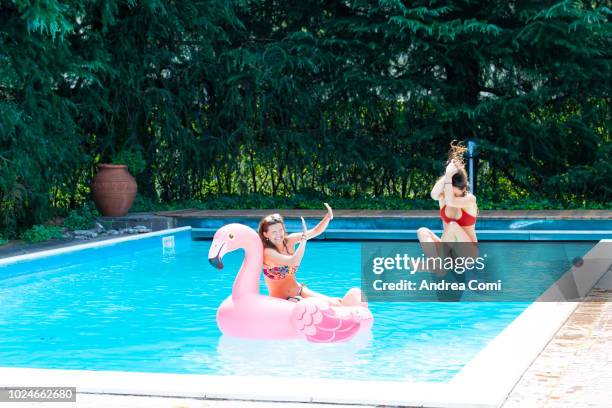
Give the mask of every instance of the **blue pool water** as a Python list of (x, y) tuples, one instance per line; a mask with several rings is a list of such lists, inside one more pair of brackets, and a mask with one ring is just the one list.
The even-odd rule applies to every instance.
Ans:
[[(239, 340), (221, 336), (215, 321), (216, 307), (230, 293), (232, 283), (243, 257), (243, 251), (230, 252), (224, 259), (225, 268), (221, 271), (212, 268), (207, 260), (210, 241), (191, 241), (188, 232), (177, 233), (174, 251), (163, 251), (160, 237), (83, 251), (0, 267), (0, 366), (230, 375), (262, 375), (316, 378), (337, 378), (363, 380), (401, 380), (446, 382), (528, 306), (526, 302), (482, 303), (370, 303), (376, 321), (372, 331), (344, 344), (313, 344), (300, 340), (264, 341)], [(298, 275), (312, 289), (334, 296), (341, 296), (351, 286), (360, 286), (360, 242), (318, 242), (310, 242)], [(547, 243), (506, 243), (500, 243), (500, 251), (525, 251), (525, 245), (539, 245), (537, 252), (548, 251)], [(584, 255), (593, 243), (565, 243), (565, 250), (569, 257)], [(548, 266), (540, 262), (532, 267), (540, 270)]]

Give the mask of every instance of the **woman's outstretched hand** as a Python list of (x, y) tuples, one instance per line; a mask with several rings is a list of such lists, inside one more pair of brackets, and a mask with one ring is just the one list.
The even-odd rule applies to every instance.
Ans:
[(447, 176), (452, 176), (458, 172), (458, 168), (454, 160), (453, 160), (447, 165), (446, 170), (446, 172), (445, 172)]
[(324, 203), (325, 208), (326, 206), (327, 211), (327, 215), (328, 215), (330, 220), (334, 219), (333, 218), (333, 213), (332, 208), (327, 204), (329, 203)]

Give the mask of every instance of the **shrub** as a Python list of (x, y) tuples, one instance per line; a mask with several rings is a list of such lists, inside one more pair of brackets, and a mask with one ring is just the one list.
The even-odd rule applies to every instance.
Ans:
[(31, 228), (25, 231), (21, 236), (23, 240), (30, 243), (34, 243), (41, 242), (62, 237), (61, 228), (56, 226), (35, 225)]
[(148, 197), (144, 196), (140, 194), (137, 194), (131, 208), (130, 207), (130, 212), (148, 212), (159, 211), (167, 209), (169, 205), (163, 205), (158, 203), (154, 200)]
[(146, 162), (140, 150), (123, 150), (113, 159), (113, 164), (123, 164), (128, 166), (128, 169), (133, 176), (137, 176), (145, 170), (146, 166)]
[(95, 219), (100, 214), (91, 205), (85, 204), (81, 209), (77, 210), (72, 210), (69, 215), (64, 221), (64, 226), (71, 230), (79, 230), (88, 229), (92, 227)]

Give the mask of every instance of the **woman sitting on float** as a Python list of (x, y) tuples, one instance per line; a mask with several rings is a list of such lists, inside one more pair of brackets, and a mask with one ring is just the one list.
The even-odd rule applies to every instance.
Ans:
[[(222, 333), (233, 337), (268, 339), (304, 338), (312, 342), (339, 342), (349, 340), (359, 332), (371, 329), (373, 317), (365, 302), (361, 302), (361, 291), (354, 287), (341, 299), (330, 298), (310, 290), (296, 281), (295, 272), (304, 254), (307, 239), (319, 234), (323, 231), (333, 216), (328, 206), (328, 214), (316, 228), (309, 231), (302, 218), (303, 233), (296, 235), (287, 235), (282, 218), (276, 215), (264, 218), (260, 226), (260, 236), (248, 226), (236, 223), (225, 225), (215, 233), (208, 256), (210, 263), (219, 269), (223, 268), (222, 258), (226, 254), (238, 249), (245, 249), (244, 260), (233, 283), (231, 296), (225, 299), (217, 310), (217, 324)], [(265, 258), (266, 282), (271, 296), (260, 295), (260, 280)], [(266, 238), (271, 246), (264, 249), (261, 237)]]
[(361, 290), (354, 288), (349, 290), (343, 298), (332, 298), (313, 291), (304, 284), (297, 281), (296, 274), (298, 268), (304, 255), (307, 241), (323, 233), (333, 218), (332, 208), (326, 202), (324, 204), (328, 212), (315, 228), (308, 230), (302, 217), (303, 232), (287, 234), (283, 218), (278, 214), (274, 214), (264, 217), (259, 224), (259, 235), (264, 246), (263, 265), (265, 280), (270, 296), (293, 301), (298, 301), (303, 298), (314, 297), (321, 298), (328, 302), (330, 306), (352, 306), (361, 305)]

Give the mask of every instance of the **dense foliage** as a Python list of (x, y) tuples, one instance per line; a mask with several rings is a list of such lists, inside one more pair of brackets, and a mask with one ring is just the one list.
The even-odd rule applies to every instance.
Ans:
[(98, 163), (121, 160), (127, 151), (143, 158), (147, 166), (137, 177), (142, 198), (156, 204), (234, 195), (317, 198), (328, 195), (349, 201), (363, 199), (394, 203), (425, 202), (434, 178), (441, 174), (450, 140), (478, 140), (480, 160), (478, 195), (488, 202), (550, 202), (554, 206), (597, 206), (612, 201), (612, 146), (610, 132), (611, 12), (604, 1), (278, 1), (116, 1), (0, 0), (0, 230), (11, 236), (26, 227), (76, 208), (89, 199), (89, 185)]
[(35, 243), (47, 241), (51, 239), (55, 239), (62, 238), (61, 228), (57, 226), (39, 225), (34, 225), (34, 226), (26, 230), (21, 234), (21, 238), (25, 241), (31, 243)]
[(93, 227), (95, 219), (100, 215), (97, 210), (95, 210), (91, 204), (87, 203), (77, 210), (71, 210), (68, 215), (63, 221), (63, 225), (70, 230), (84, 230), (89, 229)]

